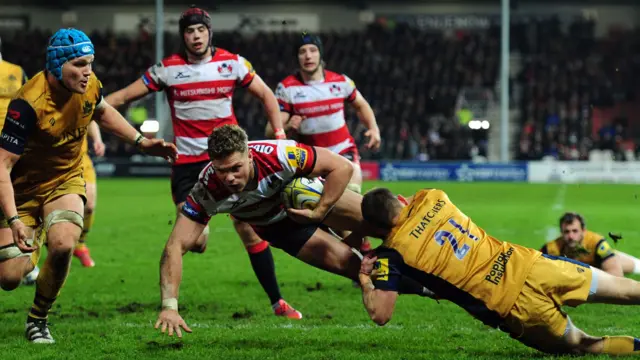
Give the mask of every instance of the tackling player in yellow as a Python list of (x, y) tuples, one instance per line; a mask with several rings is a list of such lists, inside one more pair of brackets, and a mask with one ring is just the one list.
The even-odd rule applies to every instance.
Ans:
[(47, 47), (46, 70), (37, 74), (23, 86), (10, 103), (0, 140), (0, 287), (6, 291), (16, 289), (25, 274), (31, 271), (39, 261), (41, 247), (47, 242), (47, 256), (36, 281), (35, 298), (25, 324), (25, 336), (31, 343), (54, 343), (47, 322), (48, 314), (67, 277), (73, 250), (80, 237), (84, 222), (83, 217), (86, 193), (82, 162), (82, 148), (89, 125), (93, 119), (104, 128), (149, 154), (173, 160), (176, 155), (176, 147), (161, 140), (145, 139), (115, 110), (102, 99), (102, 87), (92, 70), (94, 47), (89, 38), (81, 31), (74, 29), (61, 29), (52, 36)]
[(440, 298), (453, 302), (484, 323), (507, 333), (524, 344), (549, 353), (590, 353), (619, 355), (640, 352), (640, 339), (626, 336), (590, 336), (575, 326), (561, 308), (564, 304), (573, 307), (586, 303), (610, 303), (632, 305), (640, 305), (640, 283), (627, 278), (613, 276), (575, 260), (543, 254), (536, 250), (499, 240), (489, 235), (453, 204), (445, 192), (435, 189), (422, 190), (406, 201), (393, 195), (388, 189), (375, 189), (363, 196), (362, 211), (365, 221), (371, 224), (370, 234), (384, 239), (383, 244), (363, 260), (359, 278), (363, 291), (363, 302), (371, 318), (379, 325), (384, 325), (391, 319), (398, 293), (398, 281), (404, 277), (412, 278), (430, 289)]
[(559, 223), (561, 234), (558, 238), (545, 244), (540, 251), (545, 254), (568, 257), (598, 268), (610, 274), (617, 276), (623, 276), (626, 274), (640, 274), (640, 260), (628, 254), (613, 249), (605, 237), (587, 229), (584, 218), (579, 213), (567, 212), (560, 218)]

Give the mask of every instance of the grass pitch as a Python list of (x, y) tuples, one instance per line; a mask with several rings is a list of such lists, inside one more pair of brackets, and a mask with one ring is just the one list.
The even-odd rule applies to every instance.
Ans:
[[(51, 331), (57, 342), (52, 346), (28, 344), (23, 337), (24, 322), (34, 294), (33, 287), (21, 287), (10, 293), (0, 293), (0, 359), (187, 359), (493, 359), (544, 358), (545, 356), (520, 344), (501, 332), (484, 326), (450, 303), (408, 296), (399, 299), (393, 319), (386, 327), (378, 327), (369, 320), (362, 305), (359, 291), (347, 280), (315, 269), (273, 248), (276, 269), (284, 298), (305, 315), (301, 322), (273, 317), (267, 298), (253, 274), (247, 254), (225, 214), (212, 219), (209, 245), (205, 254), (186, 254), (180, 297), (181, 313), (194, 332), (179, 340), (162, 335), (153, 328), (159, 308), (159, 261), (161, 252), (171, 229), (175, 214), (170, 198), (168, 180), (124, 180), (100, 179), (96, 222), (88, 241), (97, 266), (86, 270), (74, 259), (70, 276), (50, 316)], [(386, 184), (395, 191), (408, 195), (422, 187), (438, 187), (447, 191), (452, 201), (489, 233), (501, 239), (537, 248), (548, 238), (557, 234), (557, 220), (564, 210), (578, 211), (585, 215), (589, 229), (605, 234), (609, 231), (621, 232), (624, 238), (616, 248), (640, 256), (638, 186), (602, 185), (556, 185), (404, 182)], [(597, 305), (588, 305), (568, 310), (577, 326), (595, 335), (620, 334), (640, 336), (640, 308)], [(368, 183), (365, 188), (382, 184)]]

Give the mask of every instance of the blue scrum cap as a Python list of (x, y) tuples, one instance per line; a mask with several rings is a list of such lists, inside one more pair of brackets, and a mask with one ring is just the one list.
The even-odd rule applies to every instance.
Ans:
[(72, 28), (59, 30), (51, 37), (47, 48), (46, 65), (46, 69), (59, 80), (62, 80), (62, 67), (64, 63), (73, 59), (84, 56), (94, 54), (94, 47), (88, 36), (80, 30)]

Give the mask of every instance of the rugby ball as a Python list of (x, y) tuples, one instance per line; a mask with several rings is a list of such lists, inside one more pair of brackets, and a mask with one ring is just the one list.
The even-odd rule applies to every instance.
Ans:
[(294, 179), (284, 187), (280, 196), (286, 208), (303, 209), (314, 209), (320, 198), (323, 192), (323, 183), (317, 178), (310, 179), (308, 178), (301, 177)]

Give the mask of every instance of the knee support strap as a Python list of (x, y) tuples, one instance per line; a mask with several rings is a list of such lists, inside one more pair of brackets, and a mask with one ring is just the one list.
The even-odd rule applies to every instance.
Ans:
[[(34, 239), (39, 249), (43, 246), (46, 238), (46, 235), (52, 225), (57, 223), (66, 222), (72, 223), (78, 226), (82, 229), (84, 225), (83, 217), (76, 212), (69, 210), (54, 210), (46, 217), (44, 222), (34, 231), (34, 238), (26, 240), (28, 244), (33, 244)], [(38, 259), (38, 249), (36, 252), (24, 253), (14, 244), (10, 244), (0, 249), (0, 261), (8, 260), (15, 258), (35, 255)]]
[(24, 253), (14, 244), (10, 244), (0, 249), (0, 262), (3, 261), (15, 258), (29, 256), (32, 254), (30, 253)]
[(74, 224), (83, 229), (84, 225), (84, 220), (82, 216), (78, 213), (74, 211), (68, 210), (53, 210), (45, 219), (43, 225), (43, 230), (46, 234), (52, 225), (58, 223), (65, 222), (69, 222)]

